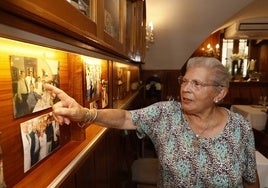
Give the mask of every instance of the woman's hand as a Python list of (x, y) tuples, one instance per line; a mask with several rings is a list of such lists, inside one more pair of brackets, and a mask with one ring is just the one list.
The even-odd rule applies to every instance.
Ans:
[(60, 125), (64, 124), (70, 124), (71, 121), (76, 121), (78, 122), (83, 121), (85, 116), (86, 110), (71, 97), (68, 95), (63, 91), (49, 84), (45, 84), (44, 87), (49, 91), (55, 94), (60, 100), (60, 101), (53, 105), (53, 116), (57, 122), (58, 121)]

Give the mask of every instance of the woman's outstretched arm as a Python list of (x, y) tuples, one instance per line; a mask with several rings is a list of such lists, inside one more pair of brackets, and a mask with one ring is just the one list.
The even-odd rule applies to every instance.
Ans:
[(131, 118), (131, 115), (129, 111), (120, 109), (103, 109), (95, 110), (85, 108), (79, 104), (71, 97), (65, 93), (65, 92), (58, 88), (49, 84), (45, 84), (45, 89), (55, 94), (60, 100), (60, 101), (53, 105), (53, 115), (56, 121), (57, 121), (61, 124), (68, 124), (72, 121), (86, 123), (91, 123), (93, 122), (99, 125), (110, 128), (125, 129), (136, 129)]

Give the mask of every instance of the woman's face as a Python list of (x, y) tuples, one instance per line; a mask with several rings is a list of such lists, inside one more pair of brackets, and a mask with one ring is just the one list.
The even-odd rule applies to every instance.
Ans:
[(212, 77), (212, 71), (208, 70), (207, 68), (201, 67), (193, 67), (188, 69), (184, 77), (183, 78), (180, 91), (181, 99), (182, 106), (184, 110), (185, 111), (189, 113), (201, 113), (203, 112), (214, 105), (214, 99), (217, 95), (218, 93), (215, 86), (213, 86)]

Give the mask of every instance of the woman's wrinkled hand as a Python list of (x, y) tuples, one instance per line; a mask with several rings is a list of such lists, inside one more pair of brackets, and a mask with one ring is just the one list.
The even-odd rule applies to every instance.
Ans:
[(45, 84), (44, 86), (46, 90), (47, 90), (55, 94), (60, 100), (60, 101), (53, 105), (53, 116), (57, 122), (62, 125), (63, 124), (70, 124), (71, 121), (75, 121), (78, 122), (83, 121), (85, 115), (85, 111), (83, 107), (79, 104), (71, 97), (65, 93), (65, 92), (58, 88), (54, 86), (49, 84)]

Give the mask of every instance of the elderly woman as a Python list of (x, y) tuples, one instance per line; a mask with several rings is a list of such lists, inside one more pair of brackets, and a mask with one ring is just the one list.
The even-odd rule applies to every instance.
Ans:
[(136, 130), (139, 136), (148, 135), (153, 142), (159, 158), (161, 171), (161, 176), (159, 182), (159, 187), (252, 187), (258, 187), (259, 183), (256, 168), (254, 138), (250, 124), (243, 117), (217, 105), (225, 96), (228, 92), (229, 80), (229, 76), (224, 67), (216, 58), (210, 58), (199, 57), (188, 60), (187, 69), (185, 75), (179, 79), (181, 86), (181, 102), (173, 101), (158, 102), (145, 108), (129, 111), (117, 109), (101, 109), (99, 110), (83, 108), (73, 99), (61, 90), (50, 85), (46, 85), (47, 89), (55, 93), (61, 101), (54, 105), (54, 116), (61, 124), (76, 121), (86, 123), (95, 123), (106, 127), (122, 129)]

